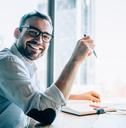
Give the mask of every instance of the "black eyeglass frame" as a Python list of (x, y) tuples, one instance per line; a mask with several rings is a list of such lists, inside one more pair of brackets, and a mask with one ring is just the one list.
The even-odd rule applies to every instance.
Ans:
[(21, 32), (23, 28), (33, 29), (39, 32), (38, 33), (36, 36), (32, 36), (35, 38), (40, 36), (41, 35), (42, 35), (42, 39), (43, 39), (43, 35), (46, 34), (49, 36), (50, 36), (50, 37), (49, 41), (42, 40), (46, 42), (47, 42), (47, 43), (51, 41), (53, 37), (53, 35), (47, 32), (43, 32), (41, 31), (37, 28), (33, 26), (29, 25), (30, 26), (23, 26), (19, 27), (19, 29)]

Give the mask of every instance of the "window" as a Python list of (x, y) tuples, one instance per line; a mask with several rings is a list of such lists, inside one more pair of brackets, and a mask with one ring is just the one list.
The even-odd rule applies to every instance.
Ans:
[(95, 74), (96, 72), (96, 77), (95, 82), (105, 88), (107, 88), (111, 87), (115, 89), (118, 88), (118, 92), (120, 87), (121, 91), (121, 92), (123, 95), (125, 90), (124, 88), (126, 85), (126, 49), (126, 37), (126, 13), (125, 15), (126, 10), (125, 5), (126, 7), (126, 1), (124, 0), (103, 0), (101, 1), (96, 1), (95, 6), (95, 40), (97, 43), (96, 51), (97, 49), (98, 58), (96, 61), (96, 69)]
[[(55, 9), (51, 11), (55, 14), (54, 25), (54, 44), (50, 47), (54, 47), (54, 51), (50, 51), (52, 52), (50, 55), (46, 54), (41, 58), (38, 60), (36, 64), (37, 64), (39, 68), (38, 72), (39, 76), (38, 78), (43, 87), (45, 88), (47, 84), (47, 81), (53, 82), (58, 77), (67, 61), (69, 59), (76, 44), (78, 39), (79, 39), (86, 33), (87, 33), (93, 36), (92, 18), (93, 14), (92, 12), (93, 6), (94, 3), (89, 0), (55, 0), (57, 1), (53, 1), (53, 4), (50, 4), (51, 9), (54, 5)], [(29, 2), (24, 0), (16, 2), (18, 1), (15, 0), (10, 2), (5, 0), (1, 3), (0, 7), (2, 13), (0, 14), (1, 16), (1, 25), (0, 42), (1, 46), (0, 49), (2, 49), (5, 47), (10, 47), (14, 41), (13, 36), (13, 32), (16, 26), (18, 26), (19, 20), (20, 20), (20, 16), (26, 12), (33, 10), (38, 10), (41, 12), (48, 14), (48, 6), (49, 2), (52, 2), (51, 0), (42, 0), (44, 1), (38, 0), (31, 0), (29, 4)], [(94, 81), (94, 71), (95, 67), (94, 63), (95, 63), (94, 57), (90, 59), (82, 65), (80, 70), (77, 75), (77, 79), (75, 80), (75, 84), (86, 84), (93, 83)], [(9, 12), (9, 16), (7, 11), (5, 11), (5, 8), (8, 8)], [(53, 55), (51, 54), (54, 54), (54, 58), (52, 57)], [(47, 65), (49, 69), (48, 71), (47, 69)], [(47, 61), (47, 57), (48, 59), (48, 64)], [(8, 20), (9, 18), (9, 22), (8, 24)], [(50, 62), (51, 59), (51, 64)], [(48, 75), (51, 74), (50, 76)]]
[[(94, 3), (89, 0), (65, 0), (58, 0), (56, 1), (55, 20), (55, 31), (54, 56), (54, 79), (57, 79), (67, 61), (70, 57), (77, 42), (85, 33), (93, 36), (93, 30), (92, 26), (93, 22), (92, 20), (93, 12), (92, 14), (93, 5)], [(75, 84), (83, 85), (86, 84), (94, 83), (94, 78), (95, 78), (94, 74), (95, 62), (94, 57), (90, 57), (92, 58), (88, 60), (82, 65), (80, 70), (77, 75), (75, 82)]]
[[(34, 10), (34, 9), (48, 14), (48, 5), (50, 2), (49, 8), (54, 24), (54, 41), (50, 47), (49, 51), (51, 51), (50, 54), (46, 54), (36, 62), (39, 67), (38, 73), (41, 86), (45, 88), (49, 80), (51, 83), (56, 80), (65, 65), (70, 57), (76, 44), (77, 40), (81, 38), (85, 33), (92, 36), (96, 44), (96, 50), (98, 57), (97, 59), (92, 55), (87, 61), (82, 64), (80, 69), (78, 73), (74, 85), (86, 85), (91, 84), (95, 85), (100, 85), (103, 89), (112, 86), (121, 87), (123, 93), (124, 91), (123, 86), (126, 86), (126, 78), (125, 80), (126, 72), (126, 67), (125, 69), (126, 61), (126, 54), (125, 45), (126, 41), (125, 37), (126, 25), (126, 16), (125, 11), (126, 11), (125, 7), (126, 3), (125, 0), (110, 0), (112, 1), (106, 0), (99, 1), (89, 0), (54, 0), (56, 1), (48, 0), (30, 0), (30, 2), (26, 0), (17, 1), (17, 0), (10, 1), (4, 0), (0, 5), (0, 15), (1, 19), (0, 30), (1, 28), (0, 37), (0, 50), (6, 47), (10, 47), (14, 41), (13, 36), (13, 31), (16, 26), (18, 26), (19, 20), (21, 15), (28, 11)], [(4, 10), (8, 7), (8, 11)]]
[[(0, 13), (1, 11), (0, 15), (1, 19), (0, 28), (1, 32), (0, 33), (0, 49), (2, 49), (2, 48), (11, 46), (14, 40), (13, 37), (13, 30), (14, 30), (17, 25), (18, 27), (19, 20), (21, 15), (26, 12), (30, 10), (32, 10), (36, 8), (37, 2), (37, 0), (31, 0), (29, 4), (29, 1), (21, 0), (23, 1), (12, 0), (14, 1), (12, 1), (5, 0), (1, 2), (0, 7)], [(34, 4), (35, 2), (36, 4)]]

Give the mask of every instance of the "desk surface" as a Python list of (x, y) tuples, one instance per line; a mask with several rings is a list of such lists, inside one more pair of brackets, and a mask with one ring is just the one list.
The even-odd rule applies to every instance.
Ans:
[(108, 114), (94, 115), (86, 116), (82, 116), (80, 117), (60, 112), (53, 124), (49, 126), (41, 127), (37, 127), (40, 128), (126, 128), (126, 115)]
[[(112, 112), (114, 113), (110, 112), (104, 114), (96, 115), (81, 116), (77, 116), (61, 112), (58, 114), (54, 122), (50, 126), (42, 127), (37, 127), (40, 128), (85, 128), (83, 127), (88, 128), (126, 128), (126, 111), (122, 113)], [(125, 101), (125, 106), (126, 104), (126, 99)]]

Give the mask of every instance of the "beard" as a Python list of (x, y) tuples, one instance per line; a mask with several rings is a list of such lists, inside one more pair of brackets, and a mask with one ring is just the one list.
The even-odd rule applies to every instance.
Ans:
[(41, 57), (45, 52), (45, 48), (39, 48), (39, 46), (36, 41), (28, 41), (24, 44), (26, 45), (19, 45), (18, 48), (19, 52), (25, 57), (30, 60), (35, 60)]

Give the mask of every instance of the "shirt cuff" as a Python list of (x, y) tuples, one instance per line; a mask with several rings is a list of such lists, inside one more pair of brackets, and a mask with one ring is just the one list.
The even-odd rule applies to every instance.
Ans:
[(62, 92), (57, 88), (55, 84), (53, 84), (48, 88), (47, 88), (45, 93), (51, 100), (57, 104), (62, 106), (66, 104), (66, 101), (64, 96)]

